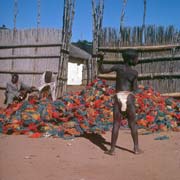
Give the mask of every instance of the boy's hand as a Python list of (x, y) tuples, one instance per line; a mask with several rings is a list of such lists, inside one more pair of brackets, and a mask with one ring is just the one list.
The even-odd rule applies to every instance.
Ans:
[(97, 56), (103, 59), (104, 57), (104, 53), (102, 52), (98, 52)]
[(104, 53), (102, 52), (98, 52), (97, 57), (98, 55), (98, 61), (97, 59), (98, 64), (102, 64), (103, 62), (104, 57)]
[(29, 89), (32, 91), (36, 91), (39, 90), (35, 87), (33, 86)]

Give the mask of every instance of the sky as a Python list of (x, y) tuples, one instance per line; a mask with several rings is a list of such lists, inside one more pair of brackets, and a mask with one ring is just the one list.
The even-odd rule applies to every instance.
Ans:
[[(174, 25), (179, 31), (180, 27), (180, 0), (147, 0), (146, 21), (146, 25), (150, 25), (165, 26)], [(92, 41), (92, 26), (93, 22), (92, 17), (92, 7), (91, 0), (76, 0), (75, 10), (75, 14), (73, 22), (72, 31), (72, 36), (71, 41), (75, 42), (79, 40), (83, 40)], [(60, 29), (62, 28), (63, 12), (63, 6), (64, 0), (41, 0), (40, 9), (40, 28), (49, 28)], [(17, 29), (22, 29), (37, 28), (37, 0), (18, 0), (18, 12), (16, 21), (16, 25)], [(104, 0), (104, 6), (103, 27), (110, 27), (114, 28), (119, 29), (120, 23), (120, 17), (122, 8), (123, 0)], [(125, 11), (124, 26), (141, 26), (143, 19), (143, 0), (128, 0), (127, 5)], [(0, 0), (0, 26), (5, 25), (10, 29), (14, 27), (13, 18), (14, 20), (14, 0)], [(98, 0), (95, 1), (98, 2)]]

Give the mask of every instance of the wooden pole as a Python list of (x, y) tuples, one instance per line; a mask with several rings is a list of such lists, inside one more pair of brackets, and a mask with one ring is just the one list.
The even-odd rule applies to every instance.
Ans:
[[(155, 62), (165, 62), (172, 61), (170, 62), (176, 61), (180, 61), (180, 55), (175, 55), (177, 56), (164, 56), (162, 57), (160, 56), (152, 58), (147, 58), (149, 57), (145, 58), (139, 58), (139, 60), (138, 64), (141, 64)], [(117, 59), (111, 59), (105, 60), (104, 59), (103, 64), (124, 64), (123, 60), (121, 59), (119, 59), (115, 58)]]
[(145, 26), (146, 12), (146, 0), (144, 0), (144, 10), (143, 17), (142, 30), (142, 45), (146, 44), (145, 43)]
[(144, 52), (157, 51), (165, 51), (173, 49), (180, 49), (180, 43), (176, 44), (171, 44), (165, 45), (149, 46), (135, 46), (119, 47), (99, 47), (98, 50), (101, 51), (111, 53), (123, 52), (124, 50), (131, 49), (135, 49), (140, 52)]
[[(40, 8), (41, 10), (41, 0), (37, 0), (37, 33), (36, 42), (40, 41), (39, 40), (39, 31), (40, 23), (41, 13)], [(37, 48), (36, 49), (37, 51)]]
[(56, 97), (60, 97), (66, 92), (67, 84), (67, 73), (68, 69), (69, 53), (65, 53), (61, 50), (64, 49), (69, 52), (69, 47), (72, 34), (72, 27), (74, 16), (74, 14), (75, 0), (64, 0), (63, 20), (62, 37), (61, 42), (62, 40), (62, 47), (61, 45), (59, 64), (58, 69), (57, 84), (56, 93)]
[(123, 0), (123, 5), (121, 13), (120, 22), (120, 26), (119, 35), (120, 37), (119, 42), (119, 46), (121, 46), (123, 39), (122, 40), (123, 35), (124, 23), (125, 9), (126, 8), (127, 0)]
[[(0, 45), (0, 49), (9, 49), (14, 48), (12, 49), (19, 48), (29, 48), (44, 47), (55, 47), (62, 46), (62, 44), (61, 43), (57, 43), (55, 44), (27, 44), (21, 45), (17, 44), (11, 45)], [(65, 51), (64, 48), (63, 50)]]
[[(138, 76), (138, 80), (143, 80), (147, 79), (145, 80), (152, 79), (164, 79), (176, 77), (174, 78), (180, 78), (180, 73), (176, 72), (177, 73), (153, 73), (139, 74)], [(116, 76), (115, 74), (99, 74), (98, 77), (99, 78), (110, 80), (115, 80)]]
[[(102, 24), (104, 8), (104, 0), (100, 0), (96, 6), (95, 0), (92, 0), (92, 9), (93, 25), (93, 55), (95, 55), (97, 54), (101, 36), (102, 28)], [(95, 79), (97, 75), (97, 58), (95, 57), (93, 57), (91, 63), (91, 80)]]
[[(15, 41), (16, 37), (17, 27), (16, 26), (18, 11), (18, 0), (14, 0), (14, 16), (13, 23), (14, 21), (13, 35), (13, 41)], [(15, 53), (15, 51), (13, 48), (12, 50), (12, 55), (16, 54)], [(13, 60), (12, 63), (12, 69), (14, 65), (14, 64)]]

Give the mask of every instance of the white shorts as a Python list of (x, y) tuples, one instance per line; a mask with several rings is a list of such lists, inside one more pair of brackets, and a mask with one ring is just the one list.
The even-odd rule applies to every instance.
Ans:
[(127, 107), (127, 99), (129, 94), (132, 94), (132, 92), (126, 91), (121, 91), (117, 93), (116, 94), (117, 98), (121, 103), (122, 104), (121, 111), (126, 111)]

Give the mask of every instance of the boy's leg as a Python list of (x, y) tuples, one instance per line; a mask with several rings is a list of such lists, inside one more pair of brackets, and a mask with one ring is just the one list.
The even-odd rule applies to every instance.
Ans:
[(105, 152), (107, 154), (113, 155), (114, 153), (117, 140), (119, 132), (120, 124), (122, 117), (121, 113), (120, 112), (120, 105), (116, 99), (115, 101), (113, 111), (113, 125), (111, 139), (111, 146), (110, 150)]
[(129, 95), (128, 97), (127, 104), (127, 114), (128, 124), (130, 128), (131, 132), (132, 140), (133, 138), (134, 148), (134, 153), (137, 154), (141, 152), (140, 148), (139, 150), (138, 135), (138, 130), (136, 122), (136, 116), (135, 103), (135, 99), (133, 95)]

